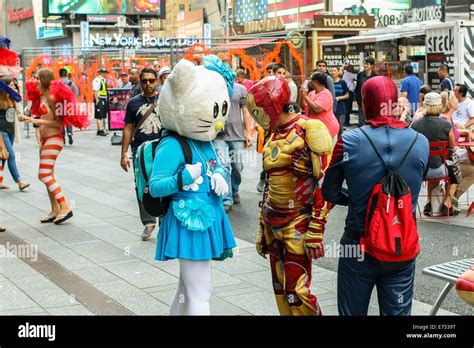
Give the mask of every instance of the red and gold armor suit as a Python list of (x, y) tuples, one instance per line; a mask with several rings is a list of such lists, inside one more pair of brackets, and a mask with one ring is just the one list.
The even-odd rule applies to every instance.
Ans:
[[(266, 127), (270, 131), (269, 138), (263, 149), (263, 162), (266, 173), (267, 188), (265, 192), (260, 217), (259, 231), (257, 239), (257, 251), (262, 255), (269, 254), (274, 292), (280, 315), (322, 315), (316, 296), (310, 293), (312, 250), (319, 250), (319, 256), (323, 255), (322, 243), (325, 224), (331, 205), (323, 200), (321, 189), (325, 171), (329, 165), (332, 149), (332, 140), (326, 127), (320, 120), (308, 120), (294, 113), (294, 118), (289, 122), (274, 129)], [(263, 126), (272, 124), (275, 116), (265, 110), (263, 101), (259, 101), (258, 86), (250, 89), (247, 104), (252, 115)], [(281, 113), (283, 109), (277, 105), (275, 113)], [(283, 100), (287, 99), (284, 85), (279, 87), (285, 91)]]

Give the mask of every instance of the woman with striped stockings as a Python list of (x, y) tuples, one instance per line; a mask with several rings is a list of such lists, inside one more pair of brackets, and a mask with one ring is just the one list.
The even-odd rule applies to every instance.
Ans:
[(63, 147), (63, 139), (62, 130), (64, 127), (64, 117), (55, 114), (56, 109), (55, 105), (58, 101), (50, 90), (51, 84), (55, 79), (54, 74), (50, 69), (41, 69), (38, 73), (38, 78), (35, 85), (41, 94), (39, 108), (41, 118), (34, 118), (25, 116), (21, 117), (26, 121), (40, 126), (41, 132), (40, 163), (38, 178), (46, 185), (51, 205), (51, 211), (48, 215), (41, 219), (42, 223), (54, 222), (56, 224), (61, 224), (73, 216), (73, 214), (65, 198), (61, 189), (54, 176), (54, 171), (56, 160), (60, 153)]

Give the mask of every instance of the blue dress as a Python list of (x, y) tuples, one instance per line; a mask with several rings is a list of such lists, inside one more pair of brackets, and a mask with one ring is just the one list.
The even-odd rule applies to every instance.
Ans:
[[(228, 257), (232, 257), (232, 248), (237, 247), (228, 218), (224, 210), (221, 199), (211, 190), (210, 173), (220, 173), (225, 177), (224, 170), (220, 165), (215, 151), (212, 142), (204, 142), (186, 138), (192, 150), (193, 163), (202, 162), (202, 174), (195, 182), (185, 167), (184, 154), (178, 141), (172, 137), (167, 137), (160, 145), (155, 156), (152, 174), (150, 180), (150, 194), (154, 197), (171, 196), (171, 202), (168, 210), (161, 222), (158, 233), (156, 254), (155, 259), (161, 261), (172, 259), (203, 260), (222, 260)], [(178, 175), (182, 171), (183, 191), (178, 191)]]

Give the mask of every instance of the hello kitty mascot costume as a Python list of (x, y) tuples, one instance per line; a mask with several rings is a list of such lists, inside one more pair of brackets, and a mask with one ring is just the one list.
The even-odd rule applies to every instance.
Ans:
[(171, 259), (179, 259), (180, 269), (178, 288), (174, 296), (170, 310), (170, 315), (210, 315), (209, 301), (212, 293), (211, 270), (211, 260), (223, 260), (228, 257), (232, 257), (232, 248), (236, 247), (230, 224), (222, 204), (221, 197), (229, 189), (226, 183), (224, 170), (220, 165), (212, 141), (223, 128), (229, 112), (235, 74), (218, 57), (210, 55), (203, 58), (203, 65), (197, 66), (184, 59), (177, 64), (166, 80), (159, 98), (159, 114), (165, 132), (173, 131), (184, 137), (190, 146), (192, 153), (192, 164), (186, 164), (182, 147), (175, 137), (167, 137), (161, 141), (155, 156), (152, 173), (149, 183), (151, 197), (171, 197), (169, 208), (160, 225), (157, 242), (156, 260), (163, 261)]

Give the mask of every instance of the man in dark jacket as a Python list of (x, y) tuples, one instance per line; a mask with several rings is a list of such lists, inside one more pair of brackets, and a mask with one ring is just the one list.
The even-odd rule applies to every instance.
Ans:
[(362, 105), (362, 88), (365, 82), (371, 78), (379, 75), (372, 70), (375, 64), (374, 57), (369, 56), (364, 59), (364, 70), (357, 74), (357, 82), (354, 94), (356, 100), (358, 105), (359, 127), (363, 126), (365, 123), (365, 117)]
[[(409, 315), (411, 311), (415, 270), (415, 261), (411, 261), (398, 271), (383, 269), (371, 259), (369, 255), (361, 253), (359, 246), (361, 231), (364, 231), (366, 212), (372, 189), (388, 172), (367, 139), (360, 129), (365, 131), (389, 168), (395, 169), (399, 164), (413, 142), (414, 144), (403, 163), (397, 171), (410, 187), (413, 211), (415, 217), (418, 196), (428, 163), (429, 151), (428, 139), (419, 133), (416, 139), (416, 132), (408, 127), (406, 123), (398, 120), (391, 113), (396, 107), (387, 107), (387, 105), (396, 106), (398, 95), (396, 86), (389, 78), (378, 76), (366, 82), (362, 90), (362, 100), (367, 121), (367, 125), (349, 132), (343, 133), (336, 144), (329, 169), (326, 173), (322, 189), (324, 200), (341, 205), (348, 206), (345, 228), (341, 241), (341, 250), (352, 250), (354, 254), (345, 253), (339, 258), (338, 273), (338, 309), (340, 315), (367, 315), (371, 294), (374, 286), (377, 287), (380, 315)], [(345, 179), (348, 188), (342, 187)]]

